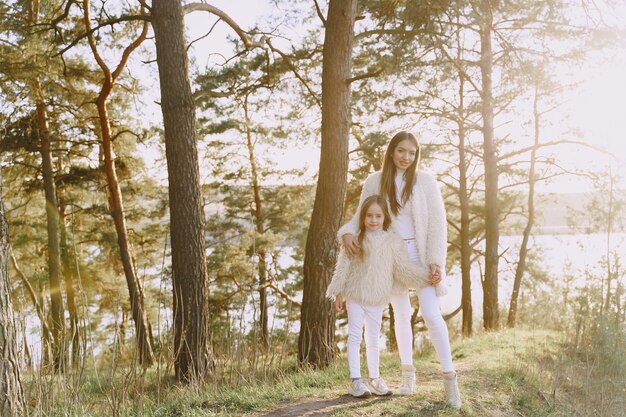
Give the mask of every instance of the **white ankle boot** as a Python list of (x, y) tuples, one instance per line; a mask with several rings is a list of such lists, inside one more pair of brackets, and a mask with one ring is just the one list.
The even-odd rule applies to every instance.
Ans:
[(414, 393), (416, 388), (416, 379), (415, 368), (411, 365), (402, 365), (402, 372), (401, 385), (398, 391), (399, 395), (410, 395)]
[(443, 374), (443, 379), (447, 400), (447, 404), (451, 407), (456, 409), (460, 409), (462, 404), (457, 380), (457, 376), (456, 372), (449, 372)]

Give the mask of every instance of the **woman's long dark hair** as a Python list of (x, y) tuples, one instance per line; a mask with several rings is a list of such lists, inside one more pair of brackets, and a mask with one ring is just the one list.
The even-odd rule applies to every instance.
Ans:
[[(360, 246), (362, 247), (362, 243), (365, 236), (366, 229), (365, 222), (366, 215), (369, 208), (371, 206), (374, 204), (378, 204), (383, 212), (384, 217), (383, 226), (383, 230), (387, 231), (391, 223), (391, 219), (386, 201), (382, 196), (378, 195), (372, 195), (365, 199), (361, 207), (359, 215), (359, 233), (357, 238)], [(359, 253), (362, 257), (363, 251), (363, 247)]]
[[(405, 131), (401, 131), (392, 138), (385, 153), (382, 168), (382, 173), (380, 194), (389, 201), (391, 212), (395, 215), (397, 215), (400, 207), (404, 205), (410, 199), (413, 187), (415, 182), (420, 159), (420, 146), (416, 137), (412, 134)], [(417, 151), (415, 159), (407, 169), (404, 174), (405, 184), (399, 203), (396, 194), (395, 178), (397, 170), (393, 160), (393, 155), (398, 144), (404, 140), (408, 140), (414, 144)]]

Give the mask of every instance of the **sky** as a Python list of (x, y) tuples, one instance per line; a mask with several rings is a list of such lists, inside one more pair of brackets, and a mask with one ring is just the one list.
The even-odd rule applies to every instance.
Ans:
[[(568, 123), (581, 132), (581, 141), (606, 149), (607, 154), (576, 146), (559, 147), (558, 156), (567, 167), (589, 167), (597, 169), (610, 166), (613, 172), (623, 172), (626, 177), (626, 107), (623, 103), (626, 96), (626, 48), (625, 41), (621, 49), (591, 53), (589, 60), (573, 70), (569, 68), (581, 82), (577, 87), (564, 95), (560, 108), (551, 115), (556, 123)], [(235, 36), (233, 30), (223, 22), (218, 22), (209, 36), (194, 43), (190, 50), (190, 58), (194, 63), (193, 67), (198, 68), (218, 64), (231, 55), (232, 50), (226, 38)], [(258, 21), (277, 9), (270, 0), (214, 0), (209, 3), (227, 13), (245, 30), (252, 28)], [(319, 151), (313, 146), (304, 146), (284, 155), (283, 162), (286, 168), (308, 166), (311, 176), (316, 171), (319, 159)], [(592, 189), (592, 184), (587, 180), (566, 175), (538, 187), (540, 191), (576, 192)], [(190, 41), (204, 36), (216, 20), (215, 17), (203, 12), (195, 12), (185, 17), (187, 36)], [(596, 17), (610, 24), (626, 22), (626, 3), (609, 11), (603, 10)], [(275, 23), (288, 27), (290, 22), (284, 21)], [(625, 177), (620, 187), (626, 188)], [(296, 34), (299, 28), (291, 28)]]

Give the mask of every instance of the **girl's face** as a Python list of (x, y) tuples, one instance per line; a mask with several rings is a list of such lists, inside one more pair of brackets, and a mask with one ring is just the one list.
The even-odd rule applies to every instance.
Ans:
[(373, 203), (367, 209), (364, 221), (366, 229), (370, 231), (374, 231), (382, 229), (384, 224), (385, 216), (382, 208), (377, 203)]
[(400, 142), (399, 142), (393, 152), (392, 157), (393, 162), (396, 168), (400, 170), (405, 170), (415, 161), (417, 153), (417, 149), (415, 145), (410, 140), (406, 139)]

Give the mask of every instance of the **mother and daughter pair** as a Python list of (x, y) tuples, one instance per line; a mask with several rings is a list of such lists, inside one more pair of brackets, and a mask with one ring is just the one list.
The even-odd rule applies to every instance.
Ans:
[[(413, 362), (413, 338), (411, 320), (413, 311), (408, 290), (415, 289), (419, 299), (421, 314), (428, 328), (430, 338), (439, 358), (448, 405), (455, 408), (461, 408), (461, 400), (451, 353), (447, 326), (440, 312), (439, 297), (447, 292), (440, 283), (444, 277), (447, 246), (447, 229), (445, 209), (439, 188), (434, 177), (418, 169), (420, 157), (420, 146), (415, 136), (407, 132), (399, 132), (391, 140), (385, 153), (382, 170), (369, 176), (364, 183), (356, 216), (338, 230), (338, 238), (343, 244), (327, 294), (333, 300), (337, 311), (341, 313), (345, 301), (348, 318), (347, 358), (352, 382), (348, 391), (352, 396), (388, 395), (392, 393), (379, 374), (379, 339), (383, 309), (388, 303), (392, 304), (395, 324), (395, 334), (402, 366), (402, 376), (399, 394), (408, 395), (416, 391), (416, 377)], [(370, 380), (366, 383), (360, 376), (360, 345), (365, 329), (366, 355)]]

